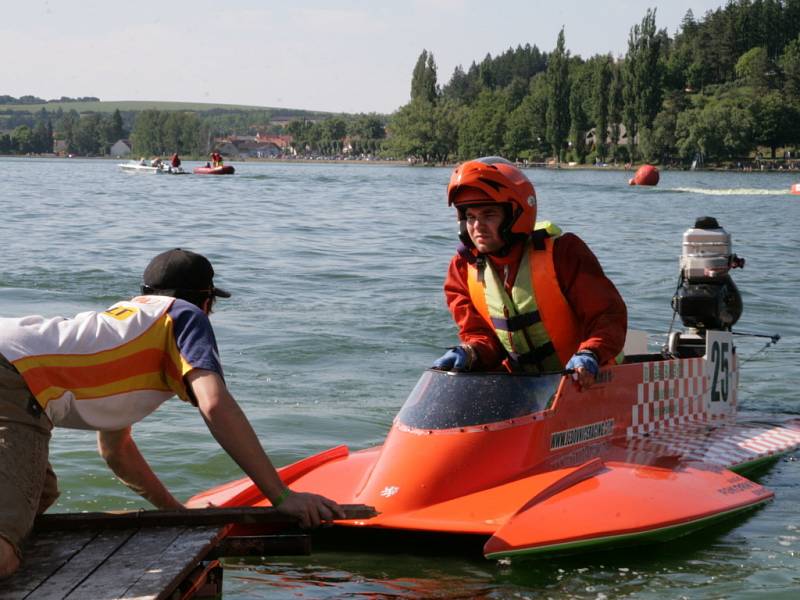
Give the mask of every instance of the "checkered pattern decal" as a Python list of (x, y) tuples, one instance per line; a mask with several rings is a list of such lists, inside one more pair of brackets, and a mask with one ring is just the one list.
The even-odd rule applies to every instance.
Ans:
[(738, 376), (734, 356), (730, 389), (726, 402), (711, 402), (711, 365), (703, 358), (681, 359), (643, 363), (642, 382), (637, 385), (637, 403), (632, 407), (631, 424), (627, 429), (628, 460), (634, 463), (647, 463), (654, 455), (700, 461), (720, 466), (729, 467), (784, 453), (800, 446), (800, 429), (758, 424), (739, 424), (735, 423)]
[[(734, 412), (730, 410), (723, 414), (712, 414), (706, 409), (710, 383), (706, 371), (706, 361), (702, 358), (693, 358), (643, 363), (643, 380), (637, 386), (637, 403), (632, 407), (631, 426), (627, 429), (628, 437), (660, 431), (695, 422), (712, 422), (729, 417)], [(735, 392), (729, 402), (731, 410), (735, 405)]]
[(636, 464), (651, 464), (654, 456), (675, 458), (687, 461), (697, 461), (722, 467), (730, 467), (764, 459), (791, 451), (800, 447), (800, 429), (783, 426), (741, 423), (721, 426), (696, 425), (679, 429), (666, 430), (647, 436), (637, 436), (628, 440), (626, 461)]

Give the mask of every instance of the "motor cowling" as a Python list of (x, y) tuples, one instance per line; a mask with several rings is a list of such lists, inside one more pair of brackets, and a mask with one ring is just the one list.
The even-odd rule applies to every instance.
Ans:
[(680, 283), (672, 300), (672, 306), (680, 316), (684, 325), (701, 331), (709, 329), (728, 330), (738, 321), (743, 309), (741, 296), (729, 273), (730, 269), (743, 267), (745, 261), (731, 252), (731, 237), (718, 223), (714, 217), (701, 217), (696, 220), (694, 227), (683, 233), (682, 252), (680, 261), (681, 273)]

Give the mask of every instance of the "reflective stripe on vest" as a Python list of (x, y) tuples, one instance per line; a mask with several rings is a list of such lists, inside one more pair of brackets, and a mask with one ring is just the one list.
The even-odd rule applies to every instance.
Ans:
[(560, 230), (549, 222), (537, 223), (537, 228), (523, 252), (516, 279), (509, 295), (493, 266), (487, 262), (482, 279), (475, 264), (468, 264), (468, 283), (471, 300), (478, 311), (494, 329), (499, 340), (508, 353), (512, 369), (530, 372), (560, 371), (579, 346), (579, 329), (576, 317), (560, 289), (553, 261), (554, 238), (560, 234)]

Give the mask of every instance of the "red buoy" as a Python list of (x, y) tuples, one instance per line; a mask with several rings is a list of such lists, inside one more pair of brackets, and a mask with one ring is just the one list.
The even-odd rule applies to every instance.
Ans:
[(800, 195), (800, 183), (797, 183), (792, 185), (791, 189), (791, 193), (796, 195)]
[(636, 172), (633, 178), (629, 180), (629, 185), (640, 185), (655, 186), (659, 181), (659, 172), (657, 168), (647, 164), (640, 167)]

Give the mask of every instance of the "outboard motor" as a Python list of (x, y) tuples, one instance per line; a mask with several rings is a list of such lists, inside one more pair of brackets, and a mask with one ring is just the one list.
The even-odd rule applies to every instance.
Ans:
[[(687, 343), (692, 336), (700, 342), (706, 330), (729, 330), (738, 321), (743, 309), (741, 296), (729, 273), (731, 269), (744, 267), (745, 260), (731, 253), (731, 236), (720, 226), (715, 218), (706, 216), (698, 218), (693, 228), (688, 229), (683, 235), (682, 252), (680, 262), (681, 272), (679, 285), (672, 299), (672, 308), (679, 314), (684, 325), (694, 331), (683, 338)], [(669, 343), (669, 350), (677, 355), (680, 336), (672, 333)]]

